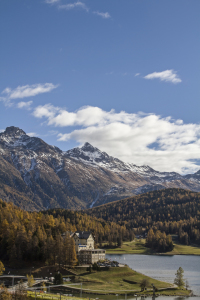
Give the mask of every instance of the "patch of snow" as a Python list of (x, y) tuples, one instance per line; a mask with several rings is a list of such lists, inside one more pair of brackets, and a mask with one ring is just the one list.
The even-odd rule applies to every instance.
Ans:
[(2, 155), (6, 153), (5, 152), (4, 149), (0, 148), (0, 152)]
[(191, 177), (187, 179), (192, 182), (199, 183), (200, 179), (200, 178), (196, 177)]
[(31, 166), (29, 170), (29, 171), (34, 170), (34, 169), (37, 164), (36, 159), (33, 158), (31, 161)]
[(62, 170), (63, 170), (63, 167), (60, 167), (60, 168), (56, 170), (56, 174)]
[(97, 196), (90, 206), (91, 209), (98, 200), (99, 198), (99, 190)]

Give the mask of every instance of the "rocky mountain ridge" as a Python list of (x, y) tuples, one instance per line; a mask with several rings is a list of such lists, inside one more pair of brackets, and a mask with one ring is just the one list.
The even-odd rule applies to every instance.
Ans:
[(82, 209), (99, 205), (109, 202), (149, 191), (170, 187), (188, 189), (194, 191), (200, 191), (200, 171), (184, 176), (174, 172), (158, 172), (148, 166), (137, 166), (133, 164), (126, 163), (103, 152), (86, 142), (82, 147), (73, 148), (67, 151), (63, 151), (56, 147), (48, 145), (41, 139), (37, 137), (30, 137), (22, 130), (16, 127), (12, 126), (7, 128), (4, 132), (0, 133), (0, 198), (7, 201), (11, 201), (25, 209), (30, 210), (38, 210), (58, 207), (76, 209)]

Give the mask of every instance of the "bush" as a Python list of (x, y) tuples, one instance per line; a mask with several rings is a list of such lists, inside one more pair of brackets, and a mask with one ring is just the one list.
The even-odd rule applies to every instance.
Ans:
[(142, 291), (144, 291), (149, 285), (149, 280), (144, 278), (141, 282), (140, 284), (141, 290)]
[(91, 267), (90, 265), (89, 267), (87, 267), (86, 271), (89, 271), (91, 273), (92, 268)]
[(96, 263), (95, 262), (92, 266), (92, 269), (98, 271), (100, 271), (100, 266)]
[(56, 273), (54, 277), (54, 284), (59, 285), (59, 284), (63, 284), (63, 277), (61, 273)]

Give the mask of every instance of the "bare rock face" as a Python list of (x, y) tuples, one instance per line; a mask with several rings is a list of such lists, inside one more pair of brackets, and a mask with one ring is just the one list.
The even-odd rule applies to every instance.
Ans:
[(158, 172), (148, 166), (137, 166), (133, 164), (125, 163), (116, 158), (112, 157), (89, 144), (85, 143), (82, 147), (78, 147), (65, 152), (56, 147), (49, 145), (39, 138), (29, 136), (22, 130), (16, 127), (12, 126), (7, 128), (4, 132), (0, 133), (0, 198), (7, 201), (11, 201), (24, 209), (31, 210), (42, 210), (56, 207), (72, 209), (82, 209), (99, 205), (150, 191), (164, 188), (175, 187), (196, 191), (200, 191), (200, 170), (197, 173), (184, 176), (174, 172)]

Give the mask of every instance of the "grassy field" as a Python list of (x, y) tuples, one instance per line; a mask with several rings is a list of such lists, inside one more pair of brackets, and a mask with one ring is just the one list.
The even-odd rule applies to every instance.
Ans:
[(148, 279), (149, 283), (147, 290), (143, 293), (152, 294), (152, 284), (154, 284), (158, 290), (158, 294), (171, 295), (187, 295), (190, 293), (185, 290), (182, 291), (178, 289), (174, 289), (172, 284), (164, 282), (159, 281), (151, 278), (135, 271), (134, 271), (128, 267), (121, 267), (117, 268), (111, 268), (107, 271), (101, 271), (97, 272), (92, 271), (92, 273), (83, 273), (83, 275), (80, 274), (75, 277), (75, 282), (82, 282), (82, 287), (85, 291), (89, 290), (101, 294), (114, 293), (123, 294), (127, 293), (128, 294), (132, 294), (136, 293), (139, 294), (141, 289), (140, 284), (143, 279)]
[[(120, 248), (106, 249), (106, 253), (109, 254), (156, 254), (155, 252), (145, 246), (145, 239), (135, 239), (134, 241), (128, 242), (124, 242), (122, 246)], [(182, 245), (178, 243), (177, 238), (173, 238), (174, 247), (173, 251), (165, 253), (163, 254), (170, 255), (200, 255), (200, 247), (192, 245), (188, 246), (186, 245)]]
[[(120, 295), (129, 294), (133, 295), (135, 294), (139, 295), (142, 294), (153, 295), (152, 284), (159, 290), (155, 293), (158, 295), (187, 296), (190, 294), (190, 291), (182, 290), (175, 288), (173, 284), (168, 283), (160, 281), (154, 279), (144, 275), (131, 269), (127, 266), (124, 267), (112, 267), (107, 270), (103, 268), (99, 271), (93, 271), (89, 272), (86, 267), (76, 267), (72, 269), (74, 275), (68, 275), (72, 270), (66, 270), (66, 274), (63, 273), (64, 277), (71, 278), (71, 283), (65, 283), (63, 287), (59, 287), (63, 294), (74, 293), (80, 293), (81, 288), (83, 293), (88, 293), (88, 299), (90, 293), (92, 297), (94, 297), (94, 294), (102, 295), (106, 294), (122, 294)], [(55, 293), (56, 294), (41, 293), (37, 293), (37, 299), (46, 299), (56, 300), (60, 298), (60, 295)], [(148, 279), (148, 285), (147, 290), (141, 293), (140, 285), (143, 279)], [(37, 274), (41, 272), (44, 273), (44, 271), (49, 272), (50, 267), (44, 267), (39, 270), (35, 270)], [(75, 300), (81, 299), (79, 298), (71, 297), (63, 295), (61, 299), (71, 300), (71, 298)], [(28, 292), (30, 297), (31, 298), (35, 299), (35, 292)]]
[(130, 242), (124, 242), (121, 247), (118, 248), (106, 249), (106, 253), (109, 254), (148, 254), (152, 253), (150, 249), (146, 247), (145, 246), (145, 239), (136, 239)]
[(175, 247), (174, 247), (173, 251), (166, 253), (167, 255), (171, 254), (169, 255), (200, 255), (200, 247), (189, 245), (190, 246), (185, 245), (177, 244), (179, 243), (174, 243)]

